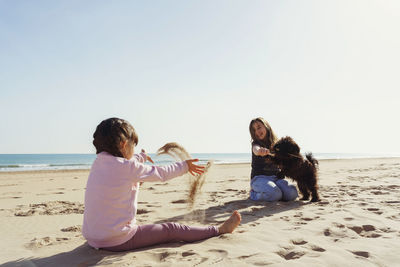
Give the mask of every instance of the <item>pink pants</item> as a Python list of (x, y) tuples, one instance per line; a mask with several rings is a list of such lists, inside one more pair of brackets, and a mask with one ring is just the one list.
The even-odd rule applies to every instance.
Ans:
[(168, 222), (168, 223), (145, 225), (138, 226), (137, 232), (135, 234), (131, 239), (120, 245), (115, 246), (102, 248), (109, 251), (119, 252), (165, 243), (183, 241), (186, 242), (192, 242), (202, 240), (219, 235), (217, 226), (199, 227), (194, 227), (178, 224), (179, 223)]

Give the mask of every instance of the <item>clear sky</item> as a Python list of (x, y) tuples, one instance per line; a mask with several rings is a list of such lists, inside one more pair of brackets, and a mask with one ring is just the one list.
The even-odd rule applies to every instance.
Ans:
[(0, 153), (93, 153), (92, 135), (99, 121), (111, 117), (121, 117), (132, 123), (139, 135), (139, 149), (144, 148), (149, 152), (154, 152), (166, 142), (175, 141), (180, 143), (190, 152), (250, 152), (250, 138), (248, 126), (251, 119), (258, 116), (264, 117), (279, 136), (291, 135), (305, 151), (322, 152), (400, 152), (400, 33), (400, 1), (394, 0), (276, 1), (236, 0), (160, 1), (29, 1), (0, 0)]

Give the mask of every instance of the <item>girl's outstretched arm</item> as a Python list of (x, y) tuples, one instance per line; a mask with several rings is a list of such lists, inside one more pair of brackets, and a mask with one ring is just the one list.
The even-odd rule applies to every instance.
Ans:
[(178, 176), (180, 176), (188, 172), (188, 166), (185, 161), (181, 162), (176, 162), (165, 166), (147, 165), (134, 160), (132, 161), (127, 161), (128, 166), (125, 170), (128, 172), (126, 176), (131, 178), (133, 182), (151, 182), (162, 181), (164, 182)]

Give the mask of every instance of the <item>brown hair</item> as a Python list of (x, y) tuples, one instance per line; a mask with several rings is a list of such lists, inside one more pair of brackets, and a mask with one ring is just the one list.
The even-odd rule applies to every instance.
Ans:
[[(252, 144), (257, 144), (261, 146), (266, 148), (270, 148), (277, 140), (277, 138), (274, 132), (268, 122), (264, 119), (260, 117), (254, 119), (250, 121), (249, 129), (251, 137)], [(258, 140), (255, 135), (255, 132), (252, 126), (257, 121), (261, 123), (265, 126), (266, 130), (266, 135), (265, 140)]]
[(138, 143), (138, 137), (132, 125), (128, 122), (122, 119), (116, 118), (110, 118), (102, 121), (96, 128), (96, 130), (93, 135), (93, 144), (96, 149), (96, 154), (103, 152), (107, 152), (114, 156), (119, 157), (123, 157), (123, 156), (120, 150), (120, 143), (126, 141), (134, 143), (136, 146)]

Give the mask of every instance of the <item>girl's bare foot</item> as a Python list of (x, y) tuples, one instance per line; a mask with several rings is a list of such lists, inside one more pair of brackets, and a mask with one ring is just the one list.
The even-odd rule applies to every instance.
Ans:
[(234, 211), (230, 217), (230, 218), (225, 221), (218, 229), (219, 229), (219, 234), (232, 233), (236, 227), (240, 224), (241, 218), (241, 216), (239, 212), (238, 211)]

